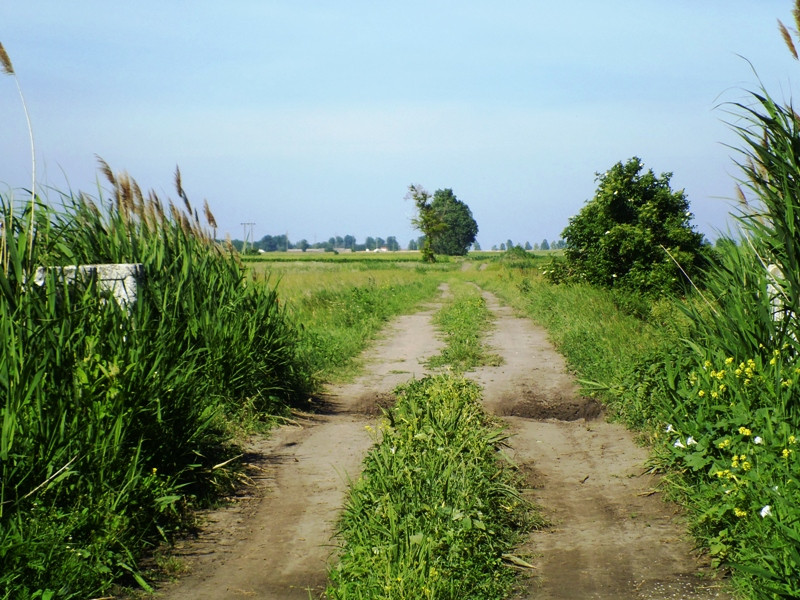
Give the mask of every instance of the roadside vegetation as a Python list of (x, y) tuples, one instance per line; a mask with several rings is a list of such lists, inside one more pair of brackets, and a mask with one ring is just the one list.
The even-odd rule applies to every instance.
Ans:
[(376, 447), (367, 455), (361, 477), (353, 485), (337, 531), (341, 546), (340, 560), (330, 571), (329, 597), (339, 599), (454, 599), (459, 598), (504, 599), (516, 579), (512, 565), (526, 563), (511, 553), (521, 534), (534, 524), (528, 503), (520, 496), (517, 472), (499, 454), (507, 435), (482, 409), (478, 384), (454, 375), (441, 375), (413, 381), (399, 389), (397, 405), (387, 411), (376, 435)]
[[(800, 344), (797, 337), (800, 302), (800, 268), (798, 240), (800, 201), (800, 173), (795, 159), (800, 138), (800, 122), (790, 104), (780, 104), (763, 87), (752, 94), (749, 102), (729, 105), (742, 143), (738, 161), (741, 166), (739, 236), (703, 249), (705, 264), (688, 262), (695, 289), (685, 285), (680, 296), (664, 299), (663, 291), (673, 287), (672, 278), (664, 279), (668, 262), (652, 262), (652, 275), (635, 263), (624, 275), (612, 271), (572, 278), (586, 267), (577, 248), (567, 249), (565, 262), (534, 268), (498, 263), (473, 276), (549, 328), (552, 338), (583, 381), (585, 389), (604, 398), (615, 416), (642, 431), (642, 438), (653, 445), (652, 467), (665, 473), (665, 491), (685, 506), (694, 535), (722, 573), (729, 573), (743, 597), (762, 599), (800, 598), (800, 465), (797, 461), (800, 448)], [(613, 228), (601, 227), (582, 241), (583, 247), (605, 251)], [(794, 57), (798, 55), (791, 32), (781, 24), (781, 33)], [(666, 282), (659, 300), (653, 294), (653, 283)], [(596, 270), (615, 262), (598, 260), (587, 265)], [(607, 182), (602, 176), (598, 196), (605, 199)], [(800, 2), (795, 5), (795, 24), (800, 30)], [(634, 226), (628, 231), (635, 238), (642, 232)], [(626, 239), (611, 240), (625, 247)]]
[[(237, 436), (287, 416), (294, 407), (303, 407), (321, 380), (346, 374), (353, 359), (387, 318), (435, 295), (439, 280), (429, 269), (343, 268), (328, 280), (318, 276), (304, 280), (252, 274), (234, 250), (213, 240), (214, 216), (206, 205), (202, 224), (175, 174), (179, 205), (151, 193), (143, 194), (134, 180), (101, 164), (111, 190), (107, 198), (62, 195), (59, 210), (39, 201), (20, 207), (11, 196), (2, 196), (3, 237), (0, 252), (0, 320), (4, 350), (0, 355), (0, 389), (3, 395), (0, 452), (0, 598), (83, 598), (101, 596), (117, 584), (150, 588), (136, 562), (191, 523), (193, 510), (217, 499), (239, 481)], [(102, 263), (140, 263), (141, 283), (135, 303), (116, 302), (93, 273), (70, 280), (59, 267)], [(41, 285), (31, 283), (31, 274), (43, 266)]]
[[(270, 287), (252, 284), (233, 254), (213, 241), (209, 228), (202, 226), (176, 179), (185, 209), (141, 193), (133, 180), (102, 165), (113, 191), (109, 199), (64, 196), (60, 212), (42, 204), (16, 212), (8, 196), (0, 204), (5, 233), (0, 250), (0, 324), (4, 349), (0, 355), (0, 388), (3, 398), (0, 449), (0, 592), (4, 598), (81, 598), (100, 594), (119, 579), (146, 585), (136, 568), (136, 558), (186, 523), (190, 508), (229, 488), (234, 476), (229, 462), (237, 452), (231, 444), (231, 424), (246, 414), (279, 414), (301, 398), (310, 383), (297, 351), (298, 335)], [(143, 282), (133, 303), (111, 299), (95, 276), (77, 274), (71, 283), (61, 267), (99, 263), (139, 263)], [(38, 266), (45, 267), (40, 286), (31, 277)]]

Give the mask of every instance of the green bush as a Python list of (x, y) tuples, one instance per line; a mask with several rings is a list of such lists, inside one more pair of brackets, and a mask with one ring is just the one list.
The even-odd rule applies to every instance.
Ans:
[[(671, 174), (665, 173), (657, 178), (651, 169), (643, 174), (643, 163), (636, 156), (624, 164), (620, 162), (604, 173), (596, 175), (599, 184), (594, 197), (569, 222), (562, 235), (566, 242), (565, 256), (571, 279), (606, 287), (620, 286), (639, 293), (677, 292), (682, 290), (687, 277), (696, 278), (703, 263), (704, 249), (702, 235), (692, 229), (688, 201), (683, 191), (673, 192), (670, 187)], [(551, 280), (564, 279), (564, 268), (553, 268)]]

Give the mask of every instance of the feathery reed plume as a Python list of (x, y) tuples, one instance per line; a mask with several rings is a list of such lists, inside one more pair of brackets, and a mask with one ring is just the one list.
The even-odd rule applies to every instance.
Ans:
[(11, 60), (1, 42), (0, 44), (0, 64), (5, 74), (11, 75), (15, 75), (14, 69)]
[(788, 49), (795, 59), (798, 60), (798, 54), (790, 34), (788, 30), (782, 22), (778, 19), (778, 24), (779, 30)]
[(183, 197), (183, 192), (181, 175), (180, 170), (178, 166), (176, 166), (175, 173), (175, 186), (179, 196)]
[(793, 10), (793, 15), (795, 22), (796, 30), (800, 32), (800, 0), (796, 0), (795, 4), (795, 8)]
[(209, 206), (207, 199), (204, 199), (204, 212), (206, 220), (210, 227), (215, 230), (217, 229), (217, 223), (213, 214)]
[(181, 176), (179, 167), (176, 165), (175, 176), (175, 183), (177, 191), (179, 195), (183, 201), (189, 214), (191, 215), (193, 211), (187, 195), (184, 190), (182, 186)]
[(106, 161), (97, 155), (95, 155), (98, 162), (100, 166), (100, 170), (102, 171), (106, 178), (112, 186), (116, 186), (116, 179), (110, 167)]
[(169, 200), (169, 208), (172, 219), (174, 220), (176, 224), (181, 224), (181, 214), (175, 206), (171, 200)]
[(127, 223), (135, 213), (134, 212), (133, 195), (130, 176), (126, 172), (122, 172), (117, 176), (118, 184), (117, 186), (118, 210)]
[[(13, 77), (16, 85), (26, 119), (29, 137), (31, 156), (32, 173), (31, 178), (31, 187), (29, 242), (28, 261), (32, 261), (33, 252), (34, 226), (35, 222), (34, 218), (36, 199), (36, 167), (35, 148), (32, 125), (29, 113), (22, 89), (10, 59), (1, 42), (0, 44), (0, 62), (4, 73)], [(13, 213), (13, 203), (11, 208)]]
[(738, 200), (743, 207), (749, 206), (748, 201), (742, 189), (740, 184), (736, 184), (736, 195)]
[(148, 194), (149, 203), (150, 202), (154, 209), (154, 213), (156, 217), (158, 223), (162, 223), (166, 220), (163, 205), (159, 197), (151, 190)]
[(101, 214), (99, 209), (90, 197), (86, 195), (82, 192), (79, 192), (78, 199), (79, 203), (87, 207), (89, 211), (97, 217), (100, 217)]
[(186, 236), (190, 236), (193, 233), (190, 221), (185, 212), (179, 212), (179, 223), (183, 232)]

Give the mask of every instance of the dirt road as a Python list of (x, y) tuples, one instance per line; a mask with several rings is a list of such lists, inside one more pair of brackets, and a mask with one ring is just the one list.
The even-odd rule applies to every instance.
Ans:
[[(552, 524), (548, 529), (534, 533), (522, 551), (534, 555), (536, 568), (522, 597), (542, 599), (612, 598), (617, 599), (691, 599), (724, 598), (713, 583), (697, 575), (702, 569), (692, 552), (679, 516), (653, 492), (656, 482), (645, 470), (646, 451), (636, 446), (626, 429), (603, 421), (598, 404), (581, 397), (560, 356), (553, 349), (543, 330), (520, 318), (487, 293), (486, 298), (498, 320), (488, 343), (504, 358), (503, 366), (482, 368), (471, 375), (483, 386), (487, 409), (505, 417), (513, 434), (513, 457), (531, 478), (534, 498)], [(235, 507), (210, 513), (206, 532), (180, 550), (192, 573), (158, 592), (167, 600), (194, 600), (240, 598), (281, 599), (320, 598), (325, 586), (326, 565), (332, 556), (331, 536), (338, 511), (343, 505), (348, 477), (356, 477), (363, 457), (372, 441), (364, 426), (374, 424), (377, 406), (391, 397), (391, 390), (399, 383), (424, 375), (423, 360), (439, 350), (431, 320), (433, 309), (397, 319), (367, 356), (367, 374), (353, 383), (331, 389), (319, 413), (281, 428), (267, 441), (255, 442), (251, 449), (252, 497), (244, 498)]]
[(534, 577), (525, 597), (540, 600), (563, 599), (693, 599), (728, 598), (712, 580), (694, 553), (679, 514), (656, 493), (657, 478), (646, 473), (647, 450), (635, 444), (632, 434), (620, 425), (605, 422), (598, 403), (582, 397), (564, 362), (547, 339), (547, 333), (528, 320), (517, 317), (490, 294), (484, 295), (498, 320), (488, 343), (504, 355), (505, 363), (499, 367), (484, 367), (473, 375), (483, 386), (486, 409), (504, 416), (512, 433), (513, 457), (530, 476), (534, 501), (541, 506), (551, 526), (533, 533), (525, 549), (536, 557)]

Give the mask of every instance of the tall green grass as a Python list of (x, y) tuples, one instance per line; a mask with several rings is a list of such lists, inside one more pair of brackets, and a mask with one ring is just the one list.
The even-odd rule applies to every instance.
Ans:
[[(301, 397), (311, 380), (297, 354), (297, 334), (272, 288), (250, 281), (235, 254), (214, 242), (176, 180), (184, 208), (164, 203), (154, 194), (143, 195), (133, 180), (102, 165), (112, 187), (110, 200), (64, 195), (59, 211), (43, 204), (13, 215), (12, 199), (5, 196), (0, 204), (4, 224), (6, 269), (0, 271), (0, 389), (3, 400), (0, 451), (0, 598), (85, 598), (103, 594), (118, 580), (148, 586), (137, 570), (136, 559), (182, 523), (189, 507), (230, 483), (227, 462), (235, 455), (229, 430), (242, 411), (261, 414), (280, 412)], [(95, 279), (86, 276), (68, 284), (56, 266), (104, 262), (142, 263), (145, 276), (135, 304), (129, 309), (105, 298)], [(38, 265), (48, 268), (43, 286), (32, 284), (32, 274)]]
[(516, 473), (498, 453), (507, 437), (503, 430), (490, 420), (481, 408), (479, 387), (473, 382), (447, 374), (411, 382), (400, 390), (397, 405), (389, 411), (378, 433), (378, 443), (365, 460), (362, 476), (353, 484), (338, 530), (341, 552), (339, 563), (331, 569), (328, 597), (338, 599), (497, 599), (505, 597), (514, 581), (514, 572), (508, 562), (519, 534), (533, 524), (526, 501), (520, 495)]

